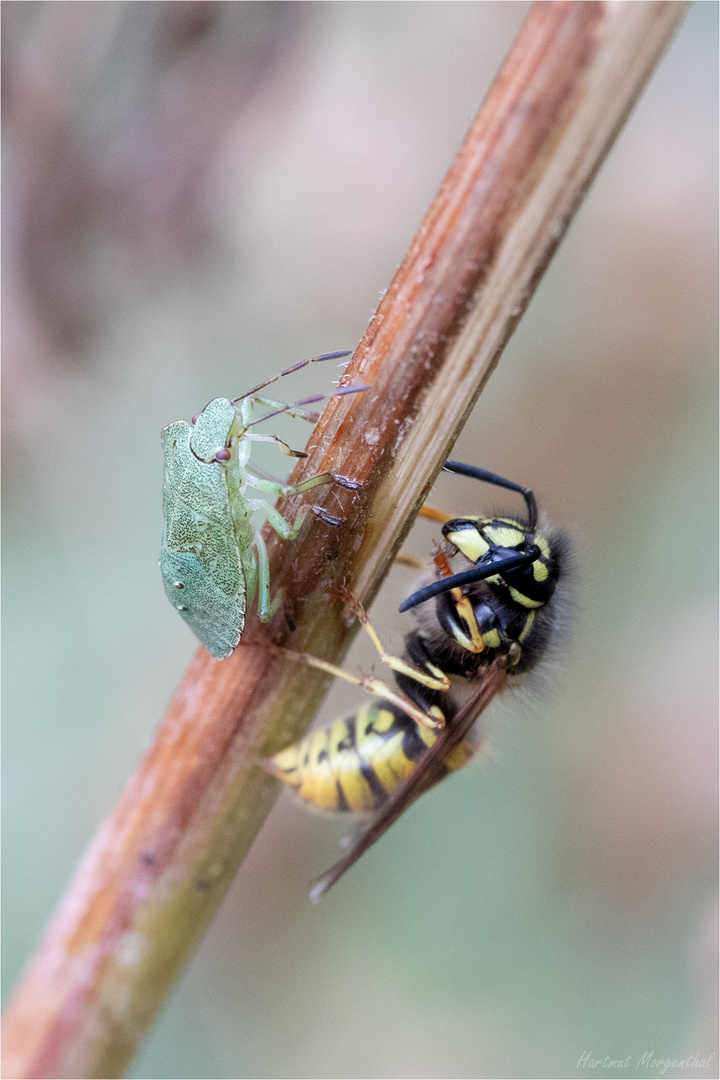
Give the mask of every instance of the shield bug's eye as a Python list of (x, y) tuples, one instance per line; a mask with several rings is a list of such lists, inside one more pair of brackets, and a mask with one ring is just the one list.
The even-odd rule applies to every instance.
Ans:
[(196, 413), (191, 419), (191, 423), (194, 427), (197, 422), (201, 414), (202, 413)]
[(214, 460), (218, 462), (229, 461), (231, 457), (231, 453), (229, 449), (225, 448), (221, 448), (216, 451), (214, 456)]

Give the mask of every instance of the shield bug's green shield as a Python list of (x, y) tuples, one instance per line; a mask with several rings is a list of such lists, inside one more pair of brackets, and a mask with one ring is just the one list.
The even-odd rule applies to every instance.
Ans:
[[(230, 655), (241, 640), (248, 605), (256, 597), (258, 618), (263, 622), (271, 621), (283, 600), (281, 590), (271, 599), (268, 554), (260, 526), (252, 523), (254, 513), (270, 525), (281, 539), (291, 542), (298, 536), (311, 507), (302, 506), (292, 521), (285, 520), (266, 496), (298, 496), (320, 485), (344, 481), (328, 472), (311, 476), (294, 485), (272, 480), (248, 469), (251, 450), (255, 442), (273, 443), (294, 459), (308, 456), (303, 451), (296, 451), (276, 435), (252, 431), (255, 425), (282, 413), (314, 423), (318, 416), (304, 407), (323, 399), (322, 395), (287, 404), (259, 392), (267, 386), (313, 362), (349, 356), (344, 350), (301, 361), (232, 401), (225, 398), (214, 398), (192, 422), (173, 422), (161, 432), (164, 464), (163, 499), (164, 528), (160, 564), (166, 595), (210, 653), (220, 660)], [(337, 389), (334, 397), (367, 389), (365, 384)], [(271, 411), (256, 419), (252, 412), (258, 404)]]
[(183, 420), (167, 426), (161, 434), (164, 464), (163, 507), (165, 526), (161, 548), (160, 567), (167, 596), (208, 651), (218, 659), (229, 656), (240, 640), (245, 620), (247, 587), (230, 507), (226, 470), (214, 457), (217, 450), (227, 445), (235, 411), (228, 399), (216, 399), (204, 409), (194, 426)]

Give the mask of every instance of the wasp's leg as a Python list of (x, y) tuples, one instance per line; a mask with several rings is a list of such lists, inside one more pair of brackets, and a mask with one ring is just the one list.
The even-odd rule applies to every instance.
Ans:
[[(469, 636), (455, 634), (456, 641), (470, 652), (477, 654), (485, 650), (485, 644), (470, 600), (459, 587), (451, 590), (457, 614), (467, 628)], [(441, 547), (435, 543), (433, 551), (433, 558), (439, 578), (447, 578), (452, 576), (452, 570), (449, 564), (447, 556)]]
[[(453, 519), (457, 515), (452, 515), (425, 504), (420, 509), (418, 516), (439, 524), (444, 524)], [(394, 557), (394, 562), (418, 571), (422, 571), (426, 569), (426, 563), (413, 556), (401, 551)]]
[(436, 509), (426, 504), (424, 504), (420, 509), (418, 516), (425, 519), (430, 520), (439, 524), (445, 524), (458, 515), (452, 515)]
[(428, 661), (426, 672), (421, 670), (403, 659), (386, 652), (362, 604), (354, 598), (347, 589), (332, 590), (350, 607), (369, 635), (380, 657), (382, 663), (389, 667), (395, 672), (406, 675), (415, 681), (434, 690), (447, 691), (451, 685), (449, 677), (439, 668)]
[(426, 564), (421, 560), (400, 550), (393, 560), (397, 564), (402, 565), (419, 572), (426, 569)]
[(322, 660), (307, 653), (299, 652), (268, 643), (259, 643), (242, 641), (241, 645), (248, 647), (259, 647), (268, 649), (290, 660), (319, 670), (359, 687), (374, 695), (398, 707), (423, 727), (438, 730), (445, 728), (445, 719), (440, 709), (434, 706), (428, 711), (421, 709), (400, 691), (393, 689), (380, 680), (367, 676), (356, 676), (329, 662)]

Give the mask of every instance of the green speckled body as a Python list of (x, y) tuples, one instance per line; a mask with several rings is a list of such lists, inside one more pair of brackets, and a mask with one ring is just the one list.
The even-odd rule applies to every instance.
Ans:
[[(319, 415), (303, 407), (322, 399), (316, 396), (292, 403), (284, 403), (259, 392), (282, 377), (315, 362), (341, 358), (350, 354), (344, 350), (307, 359), (273, 376), (233, 400), (215, 398), (190, 422), (178, 421), (164, 428), (161, 435), (164, 465), (163, 496), (164, 529), (161, 548), (160, 565), (166, 595), (208, 651), (219, 660), (229, 656), (240, 642), (248, 606), (256, 596), (259, 620), (269, 623), (283, 601), (280, 592), (271, 600), (268, 552), (261, 529), (251, 522), (255, 512), (286, 542), (296, 539), (311, 508), (303, 505), (291, 523), (263, 496), (298, 496), (320, 485), (343, 481), (329, 473), (310, 476), (294, 486), (254, 474), (248, 467), (252, 445), (257, 442), (273, 443), (294, 459), (308, 456), (302, 451), (296, 451), (276, 435), (258, 433), (250, 428), (281, 413), (315, 423)], [(337, 396), (368, 389), (362, 385), (337, 389)], [(257, 419), (252, 414), (257, 404), (271, 410)]]
[(235, 455), (227, 464), (213, 460), (217, 449), (228, 446), (237, 411), (228, 399), (218, 398), (208, 404), (192, 427), (187, 421), (174, 422), (162, 431), (162, 445), (164, 462), (163, 513), (165, 524), (161, 550), (160, 565), (166, 595), (211, 654), (219, 659), (230, 655), (240, 640), (245, 621), (247, 597), (254, 587), (253, 531), (249, 519), (252, 511), (240, 496), (240, 484), (232, 493), (233, 464), (238, 468)]

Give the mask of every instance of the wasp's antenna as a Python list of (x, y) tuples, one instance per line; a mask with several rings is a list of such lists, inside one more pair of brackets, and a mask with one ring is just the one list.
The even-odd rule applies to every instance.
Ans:
[(534, 531), (537, 525), (537, 507), (534, 495), (531, 489), (522, 486), (481, 468), (452, 460), (447, 460), (442, 470), (476, 479), (520, 493), (525, 500), (528, 513), (528, 521), (527, 526), (529, 530)]
[(527, 552), (518, 553), (481, 566), (477, 566), (470, 569), (432, 583), (414, 593), (401, 604), (398, 610), (402, 613), (440, 594), (496, 575), (519, 569), (533, 562), (541, 552), (534, 544)]

